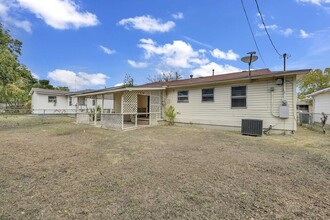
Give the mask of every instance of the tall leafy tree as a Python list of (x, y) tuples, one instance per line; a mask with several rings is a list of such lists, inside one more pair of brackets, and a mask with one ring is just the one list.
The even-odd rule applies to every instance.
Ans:
[(330, 68), (326, 68), (323, 73), (321, 69), (316, 69), (311, 71), (307, 74), (303, 76), (299, 81), (298, 79), (298, 86), (299, 90), (298, 97), (301, 100), (303, 100), (311, 104), (311, 99), (307, 97), (307, 95), (325, 88), (330, 87)]
[(38, 82), (32, 86), (35, 88), (50, 89), (54, 89), (54, 86), (50, 84), (50, 81), (48, 80), (38, 80)]
[(18, 40), (11, 37), (8, 30), (3, 29), (2, 23), (0, 25), (0, 102), (4, 102), (11, 106), (19, 106), (26, 103), (29, 99), (28, 93), (32, 86), (36, 81), (27, 67), (20, 63), (18, 58), (21, 54), (22, 43)]

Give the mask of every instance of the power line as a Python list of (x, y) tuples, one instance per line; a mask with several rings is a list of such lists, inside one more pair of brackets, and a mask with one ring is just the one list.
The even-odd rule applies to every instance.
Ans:
[(282, 56), (278, 51), (273, 42), (267, 29), (267, 27), (264, 21), (263, 16), (260, 10), (259, 5), (257, 0), (255, 0), (256, 5), (261, 19), (263, 25), (266, 33), (267, 33), (269, 39), (274, 49), (279, 56)]
[(266, 65), (259, 49), (256, 39), (252, 30), (252, 29), (247, 13), (244, 5), (243, 0), (241, 0), (242, 7), (244, 11), (246, 19), (248, 23), (250, 31), (252, 36), (257, 50), (264, 65), (266, 68)]

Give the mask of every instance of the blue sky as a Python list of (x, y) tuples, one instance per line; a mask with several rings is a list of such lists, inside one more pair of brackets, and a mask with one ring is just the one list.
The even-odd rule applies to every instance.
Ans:
[[(147, 77), (169, 71), (181, 73), (186, 79), (191, 73), (195, 76), (204, 76), (211, 75), (214, 68), (216, 74), (223, 74), (247, 69), (247, 65), (241, 62), (240, 58), (250, 51), (257, 51), (246, 20), (240, 0), (194, 0), (188, 1), (158, 0), (5, 0), (0, 0), (0, 18), (5, 28), (9, 29), (12, 35), (23, 42), (21, 61), (40, 79), (49, 79), (54, 86), (68, 86), (73, 90), (77, 89), (110, 87), (121, 83), (126, 73), (131, 74), (137, 84), (148, 83)], [(260, 8), (271, 37), (280, 54), (286, 53), (290, 55), (287, 61), (287, 69), (323, 68), (330, 67), (330, 0), (280, 0), (274, 1), (258, 0)], [(259, 58), (253, 65), (254, 69), (267, 68), (274, 70), (282, 70), (283, 61), (273, 48), (265, 32), (254, 0), (243, 0), (261, 54), (257, 53)]]

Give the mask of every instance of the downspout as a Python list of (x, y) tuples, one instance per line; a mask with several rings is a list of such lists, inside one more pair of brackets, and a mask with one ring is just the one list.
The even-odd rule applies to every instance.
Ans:
[(273, 89), (275, 88), (272, 88), (271, 93), (271, 112), (272, 116), (277, 117), (275, 118), (279, 118), (279, 116), (275, 115), (273, 112), (273, 104), (274, 94), (274, 90)]

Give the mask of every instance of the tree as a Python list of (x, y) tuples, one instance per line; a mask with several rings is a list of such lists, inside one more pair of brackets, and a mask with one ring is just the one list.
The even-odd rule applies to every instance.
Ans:
[(129, 87), (134, 86), (134, 81), (133, 77), (129, 74), (126, 74), (124, 79), (123, 82), (124, 86), (128, 86)]
[(18, 58), (21, 54), (22, 43), (18, 40), (11, 37), (8, 30), (3, 29), (2, 23), (0, 25), (0, 102), (6, 103), (10, 106), (20, 106), (27, 103), (29, 99), (28, 93), (32, 85), (36, 82), (28, 68), (19, 62)]
[(169, 72), (164, 72), (160, 74), (157, 74), (153, 76), (150, 76), (147, 78), (149, 82), (167, 82), (181, 79), (183, 78), (181, 74), (177, 72), (167, 71)]
[(50, 84), (50, 81), (48, 80), (38, 80), (38, 82), (32, 86), (35, 88), (50, 89), (54, 89), (54, 86)]
[(71, 91), (70, 90), (68, 87), (64, 86), (59, 86), (54, 88), (56, 89), (55, 90), (67, 91)]
[(299, 80), (298, 81), (298, 87), (300, 91), (298, 94), (298, 98), (301, 100), (305, 101), (310, 104), (311, 104), (311, 99), (307, 97), (307, 95), (319, 90), (329, 87), (330, 87), (330, 68), (326, 68), (322, 74), (322, 70), (318, 69), (313, 70), (309, 72), (309, 73), (305, 75)]

